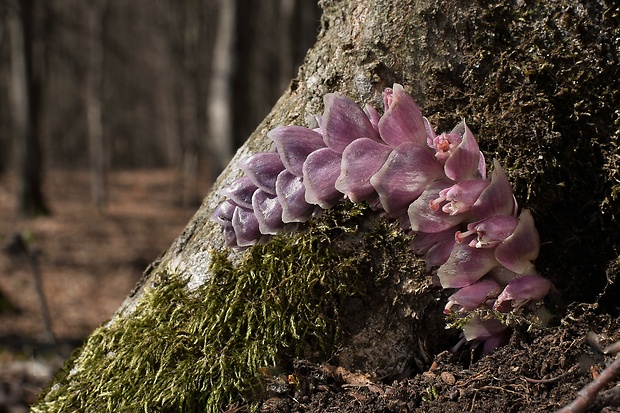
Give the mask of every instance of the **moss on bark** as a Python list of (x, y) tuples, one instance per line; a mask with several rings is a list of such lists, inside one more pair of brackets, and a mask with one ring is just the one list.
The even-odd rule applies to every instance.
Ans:
[[(348, 204), (327, 213), (298, 234), (278, 236), (267, 244), (253, 247), (236, 263), (231, 262), (226, 251), (213, 252), (210, 268), (211, 280), (195, 288), (187, 288), (188, 278), (160, 270), (151, 287), (142, 296), (132, 315), (99, 328), (59, 375), (32, 412), (89, 411), (198, 411), (217, 412), (234, 403), (251, 404), (276, 385), (282, 371), (291, 365), (293, 358), (300, 357), (324, 360), (342, 357), (337, 348), (347, 342), (343, 336), (353, 336), (351, 323), (364, 324), (368, 312), (358, 308), (356, 302), (365, 300), (396, 274), (402, 275), (411, 269), (411, 255), (402, 253), (410, 240), (399, 228), (376, 218), (376, 214), (363, 207)], [(381, 363), (374, 360), (371, 365), (380, 367)]]

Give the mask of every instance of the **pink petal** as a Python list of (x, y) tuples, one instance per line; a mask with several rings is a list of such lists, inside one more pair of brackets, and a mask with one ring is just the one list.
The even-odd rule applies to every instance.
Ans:
[(446, 161), (462, 141), (463, 134), (464, 130), (461, 129), (459, 124), (452, 132), (448, 133), (443, 133), (439, 135), (434, 137), (431, 145), (428, 145), (435, 150), (435, 157), (440, 163), (445, 164)]
[(392, 95), (387, 98), (388, 104), (388, 108), (379, 122), (378, 128), (382, 139), (390, 146), (395, 147), (407, 142), (412, 142), (426, 146), (427, 144), (427, 135), (424, 120), (420, 110), (417, 104), (412, 97), (405, 92), (402, 86), (394, 83)]
[(487, 178), (486, 167), (486, 163), (484, 155), (481, 151), (480, 154), (478, 170), (479, 174), (482, 179), (486, 179)]
[(320, 134), (322, 134), (321, 125), (323, 117), (322, 115), (311, 115), (308, 119), (308, 128)]
[(521, 212), (519, 217), (519, 221), (513, 233), (495, 248), (495, 255), (500, 264), (512, 271), (521, 274), (531, 270), (533, 266), (533, 262), (538, 256), (540, 245), (540, 240), (530, 211), (526, 209)]
[(368, 199), (373, 198), (376, 194), (374, 187), (370, 183), (370, 179), (385, 163), (392, 149), (388, 146), (367, 138), (360, 138), (351, 143), (343, 152), (340, 173), (338, 178), (335, 183), (336, 188), (354, 202), (361, 202)]
[(494, 159), (494, 169), (491, 178), (491, 182), (487, 188), (483, 190), (478, 199), (471, 208), (471, 213), (475, 219), (482, 219), (496, 215), (514, 215), (516, 205), (513, 194), (512, 189), (507, 177), (498, 161)]
[(423, 117), (424, 124), (427, 138), (427, 145), (432, 148), (434, 147), (434, 139), (436, 138), (436, 134), (433, 127), (432, 126), (426, 117)]
[(427, 269), (440, 266), (447, 262), (454, 247), (455, 242), (453, 237), (450, 239), (434, 244), (428, 251), (424, 256), (425, 262), (426, 260)]
[(324, 142), (329, 148), (338, 153), (342, 153), (349, 144), (358, 138), (365, 137), (378, 140), (378, 133), (373, 127), (369, 118), (363, 110), (352, 100), (337, 93), (331, 93), (324, 96), (325, 105), (325, 109), (321, 125)]
[(507, 285), (504, 290), (499, 296), (495, 304), (496, 309), (502, 309), (502, 303), (508, 301), (512, 301), (512, 308), (518, 308), (530, 301), (540, 301), (547, 295), (551, 287), (551, 283), (546, 279), (538, 275), (524, 275), (514, 280)]
[(418, 255), (423, 255), (427, 253), (434, 245), (438, 243), (442, 243), (446, 241), (454, 241), (454, 229), (448, 229), (448, 230), (436, 233), (416, 233), (414, 238), (409, 247)]
[(394, 92), (393, 89), (388, 87), (387, 89), (386, 87), (382, 93), (382, 97), (384, 105), (384, 112), (387, 112), (392, 104)]
[(503, 241), (513, 233), (519, 221), (516, 217), (508, 216), (494, 216), (482, 221), (475, 225), (476, 230), (478, 234), (477, 244), (481, 244), (481, 246), (476, 245), (476, 247), (497, 245), (499, 243)]
[(481, 278), (498, 264), (494, 256), (494, 250), (490, 249), (481, 249), (473, 248), (465, 243), (461, 244), (456, 243), (448, 260), (443, 265), (438, 268), (437, 274), (443, 288), (460, 288), (472, 284)]
[(442, 166), (437, 162), (428, 148), (410, 142), (402, 144), (392, 151), (383, 167), (371, 177), (370, 182), (378, 194), (383, 208), (387, 213), (396, 214), (405, 211), (411, 202), (418, 198), (428, 184), (437, 179), (445, 177)]
[(489, 277), (490, 277), (503, 287), (504, 287), (515, 279), (521, 276), (521, 275), (513, 272), (509, 270), (503, 266), (499, 265), (489, 272)]
[(372, 106), (368, 104), (366, 104), (364, 108), (365, 113), (369, 119), (372, 126), (374, 130), (378, 132), (378, 123), (380, 119), (380, 116), (377, 110)]
[(305, 197), (305, 188), (301, 177), (294, 175), (287, 170), (283, 170), (278, 176), (276, 183), (276, 192), (278, 201), (282, 207), (282, 220), (284, 223), (297, 222), (306, 222), (312, 216), (315, 206), (306, 202)]
[(484, 341), (483, 346), (482, 353), (487, 354), (492, 351), (507, 344), (509, 342), (511, 330), (507, 327), (502, 331), (500, 331), (490, 337)]
[(448, 314), (452, 312), (467, 312), (484, 306), (482, 305), (490, 299), (494, 299), (500, 294), (502, 290), (498, 283), (492, 280), (483, 280), (460, 289), (450, 297), (448, 302), (444, 310), (444, 313)]
[(499, 334), (506, 330), (507, 326), (503, 324), (500, 320), (493, 318), (483, 320), (478, 316), (474, 316), (470, 321), (463, 326), (463, 334), (467, 341), (480, 340), (484, 340), (490, 338)]
[(279, 126), (267, 133), (268, 137), (274, 141), (284, 167), (293, 175), (301, 177), (303, 163), (309, 154), (318, 149), (325, 147), (321, 134), (301, 126)]
[(254, 245), (260, 240), (262, 234), (260, 233), (258, 221), (252, 210), (239, 207), (237, 207), (234, 212), (232, 222), (233, 228), (236, 236), (237, 246), (244, 247)]
[(303, 166), (303, 182), (306, 189), (305, 194), (305, 198), (308, 203), (318, 205), (324, 209), (329, 209), (338, 202), (342, 198), (342, 194), (335, 188), (335, 183), (340, 173), (340, 165), (341, 155), (328, 148), (324, 148), (316, 151), (309, 155)]
[(484, 342), (483, 349), (483, 353), (487, 353), (496, 348), (501, 346), (507, 342), (509, 338), (509, 328), (496, 318), (482, 319), (478, 316), (475, 316), (463, 326), (463, 334), (465, 339), (469, 342)]
[(431, 183), (417, 199), (409, 205), (408, 212), (412, 231), (428, 233), (440, 232), (456, 226), (467, 217), (463, 215), (450, 215), (440, 209), (433, 209), (430, 202), (437, 199), (441, 190), (451, 187), (452, 183), (448, 181), (440, 180)]
[(444, 166), (446, 175), (451, 179), (458, 182), (470, 179), (476, 179), (481, 177), (478, 169), (480, 164), (481, 153), (478, 145), (471, 131), (463, 121), (462, 123), (464, 130), (462, 141), (452, 152), (446, 161)]
[(283, 229), (285, 225), (282, 220), (282, 207), (275, 195), (272, 195), (259, 189), (253, 194), (252, 202), (253, 210), (258, 221), (260, 232), (263, 234), (277, 235)]
[(265, 152), (261, 153), (257, 153), (240, 161), (239, 166), (240, 168), (257, 187), (270, 194), (275, 195), (275, 184), (277, 176), (284, 168), (283, 164), (278, 153), (274, 152)]
[(469, 245), (475, 248), (493, 248), (513, 233), (518, 223), (518, 218), (510, 216), (495, 216), (476, 222), (467, 225), (468, 232), (462, 233), (458, 230), (454, 237), (459, 243), (474, 233), (477, 237), (471, 241)]
[(259, 188), (246, 176), (243, 176), (234, 180), (234, 181), (227, 185), (219, 191), (220, 194), (229, 198), (240, 206), (247, 209), (251, 209), (251, 201), (253, 193)]
[(230, 247), (234, 247), (238, 246), (237, 241), (236, 235), (231, 222), (231, 226), (222, 227), (222, 234), (225, 242), (225, 246)]
[[(487, 178), (486, 171), (486, 165), (484, 155), (479, 150), (478, 166), (477, 170), (480, 178), (485, 179)], [(473, 139), (473, 134), (466, 126), (465, 121), (461, 121), (453, 130), (452, 133), (456, 133), (463, 137), (468, 132)], [(477, 141), (476, 146), (477, 148)], [(475, 138), (474, 141), (475, 143)]]
[(210, 218), (210, 221), (217, 223), (224, 227), (232, 227), (232, 219), (234, 210), (237, 206), (237, 204), (230, 200), (226, 200), (218, 205), (215, 209)]
[(445, 194), (445, 200), (449, 202), (443, 206), (442, 210), (451, 215), (462, 214), (470, 211), (472, 206), (478, 199), (482, 191), (489, 185), (490, 181), (478, 179), (476, 180), (470, 180), (461, 182), (452, 186)]

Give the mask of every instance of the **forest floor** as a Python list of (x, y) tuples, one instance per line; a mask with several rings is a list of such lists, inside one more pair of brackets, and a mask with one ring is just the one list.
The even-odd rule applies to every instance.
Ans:
[[(57, 346), (46, 344), (45, 330), (31, 270), (23, 256), (0, 252), (0, 308), (0, 412), (23, 413), (70, 353), (99, 325), (108, 320), (134, 286), (146, 267), (173, 242), (196, 210), (196, 206), (182, 207), (177, 175), (171, 170), (114, 172), (109, 177), (108, 204), (99, 210), (90, 203), (88, 173), (53, 172), (46, 179), (46, 196), (53, 214), (26, 221), (15, 218), (11, 182), (0, 179), (0, 235), (5, 246), (13, 234), (20, 234), (37, 258)], [(594, 306), (572, 304), (561, 322), (549, 329), (516, 333), (509, 344), (485, 356), (469, 351), (453, 354), (445, 351), (437, 355), (428, 370), (394, 381), (380, 381), (361, 372), (349, 372), (335, 366), (298, 360), (291, 371), (270, 379), (280, 382), (260, 405), (260, 411), (274, 413), (297, 412), (399, 412), (449, 413), (454, 412), (553, 412), (571, 402), (582, 388), (594, 379), (615, 356), (602, 354), (585, 341), (586, 333), (594, 331), (604, 346), (620, 339), (620, 318), (597, 313)], [(599, 400), (591, 411), (608, 413), (620, 412), (620, 380), (616, 379), (602, 394), (606, 397)], [(229, 413), (239, 410), (231, 405)]]
[[(34, 401), (38, 392), (75, 348), (98, 326), (109, 319), (135, 285), (145, 268), (172, 244), (197, 209), (197, 205), (183, 206), (178, 174), (173, 170), (117, 171), (109, 174), (107, 204), (97, 209), (90, 200), (89, 176), (87, 172), (53, 171), (45, 176), (45, 196), (52, 214), (28, 220), (16, 218), (12, 179), (3, 176), (0, 180), (0, 240), (4, 250), (0, 252), (0, 412), (20, 413), (28, 411), (28, 405)], [(23, 253), (8, 254), (5, 248), (15, 234), (20, 234), (32, 256), (36, 257), (57, 346), (52, 345), (47, 337), (31, 267)]]
[[(572, 402), (582, 388), (594, 380), (616, 356), (604, 354), (585, 339), (588, 332), (596, 332), (602, 347), (620, 340), (620, 318), (597, 314), (592, 305), (573, 305), (564, 319), (557, 326), (532, 332), (516, 332), (509, 344), (483, 356), (475, 351), (462, 351), (457, 354), (444, 351), (434, 357), (434, 361), (428, 370), (400, 380), (384, 382), (358, 372), (350, 372), (325, 364), (316, 364), (301, 360), (294, 363), (294, 368), (279, 379), (281, 385), (261, 403), (260, 411), (272, 413), (367, 412), (398, 413), (422, 412), (427, 413), (462, 413), (470, 412), (487, 413), (554, 412)], [(587, 412), (620, 413), (620, 378), (616, 377), (612, 383), (607, 385)]]

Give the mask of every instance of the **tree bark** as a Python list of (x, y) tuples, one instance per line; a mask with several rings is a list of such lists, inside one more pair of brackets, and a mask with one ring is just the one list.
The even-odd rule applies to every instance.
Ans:
[[(617, 24), (605, 14), (605, 6), (584, 0), (552, 0), (543, 4), (514, 1), (492, 3), (473, 0), (453, 3), (430, 0), (323, 0), (322, 26), (318, 41), (288, 89), (223, 172), (189, 224), (167, 252), (147, 269), (141, 282), (104, 329), (95, 333), (66, 368), (74, 373), (58, 376), (55, 386), (32, 411), (52, 411), (100, 367), (102, 359), (122, 363), (123, 348), (110, 348), (106, 336), (111, 330), (129, 331), (131, 322), (144, 317), (157, 305), (149, 297), (166, 287), (170, 278), (188, 280), (188, 291), (198, 291), (214, 282), (213, 263), (224, 249), (219, 227), (208, 220), (212, 211), (222, 199), (216, 192), (240, 174), (235, 162), (249, 154), (271, 148), (266, 132), (278, 125), (304, 124), (308, 115), (321, 113), (324, 94), (337, 91), (359, 102), (381, 107), (381, 91), (396, 82), (403, 84), (421, 106), (422, 111), (439, 131), (448, 130), (465, 118), (488, 159), (498, 157), (507, 170), (520, 205), (532, 210), (544, 245), (536, 266), (555, 283), (566, 301), (596, 299), (606, 285), (606, 268), (609, 278), (619, 275), (612, 265), (620, 245), (618, 191), (619, 137), (618, 98), (619, 61)], [(429, 357), (451, 345), (454, 338), (443, 331), (441, 295), (432, 289), (422, 267), (412, 257), (407, 275), (395, 270), (385, 285), (383, 300), (356, 312), (352, 306), (346, 322), (357, 322), (361, 327), (349, 330), (337, 359), (339, 365), (376, 374), (387, 371), (405, 376), (413, 370), (428, 368)], [(372, 269), (390, 265), (389, 258), (396, 248), (398, 258), (411, 254), (398, 243), (380, 244), (358, 252), (372, 257)], [(386, 219), (366, 210), (357, 237), (342, 236), (351, 247)], [(227, 251), (233, 267), (247, 265), (247, 260), (258, 258), (251, 251)], [(145, 367), (141, 380), (147, 385), (163, 377)], [(87, 405), (102, 394), (84, 389), (80, 400)], [(105, 400), (116, 406), (125, 406), (121, 392)], [(173, 344), (190, 339), (189, 334), (171, 338)], [(162, 321), (176, 318), (176, 312), (162, 315)], [(610, 286), (600, 302), (616, 293)], [(134, 351), (130, 366), (142, 359)], [(154, 401), (147, 398), (141, 402), (152, 407)], [(311, 223), (306, 230), (312, 235), (316, 229)], [(186, 398), (199, 397), (187, 390)], [(406, 233), (396, 237), (406, 241)]]

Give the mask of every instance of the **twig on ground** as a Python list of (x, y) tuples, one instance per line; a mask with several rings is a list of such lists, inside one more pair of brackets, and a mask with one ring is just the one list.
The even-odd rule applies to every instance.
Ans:
[(615, 354), (620, 352), (620, 340), (604, 348), (603, 351), (604, 354)]
[(616, 406), (620, 406), (620, 385), (613, 388), (600, 393), (597, 398), (594, 407), (600, 409), (604, 407)]
[(578, 365), (575, 365), (572, 367), (567, 371), (555, 377), (550, 378), (546, 379), (534, 379), (527, 377), (523, 376), (523, 379), (528, 382), (538, 384), (545, 384), (552, 383), (566, 377), (571, 374), (575, 372), (579, 367)]
[(49, 309), (43, 289), (42, 284), (42, 278), (38, 263), (37, 254), (29, 248), (26, 242), (21, 234), (17, 233), (10, 237), (6, 243), (2, 247), (3, 251), (10, 256), (16, 256), (23, 255), (26, 259), (30, 267), (33, 278), (35, 290), (37, 295), (44, 328), (45, 341), (55, 347), (58, 345), (52, 327), (52, 323)]
[(593, 332), (591, 331), (587, 333), (585, 341), (589, 345), (595, 350), (600, 353), (605, 354), (615, 354), (620, 352), (620, 340), (604, 348), (603, 349), (601, 345), (598, 336)]
[[(590, 383), (578, 392), (578, 396), (573, 402), (559, 410), (555, 413), (580, 413), (584, 412), (592, 406), (601, 390), (620, 375), (620, 357), (618, 357), (609, 365)], [(617, 352), (620, 346), (619, 341), (602, 350), (603, 353), (609, 354), (613, 352)], [(590, 333), (586, 339), (591, 345), (593, 344), (600, 349), (597, 336), (595, 341)], [(615, 391), (611, 394), (615, 397)]]

